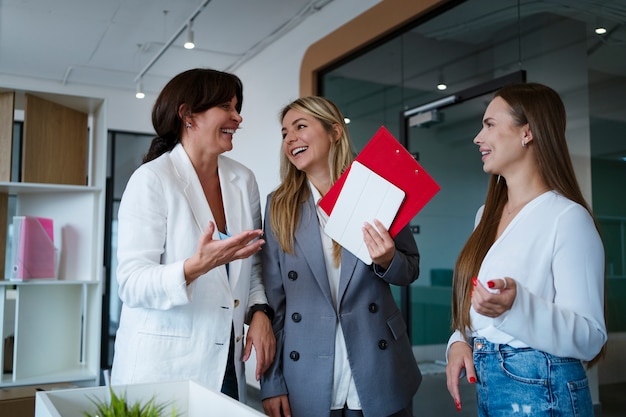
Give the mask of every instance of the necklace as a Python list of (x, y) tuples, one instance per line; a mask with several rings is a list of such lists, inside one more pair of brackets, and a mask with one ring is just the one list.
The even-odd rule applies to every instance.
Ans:
[(546, 192), (548, 190), (544, 190), (534, 195), (529, 199), (523, 202), (515, 207), (511, 209), (509, 207), (510, 203), (508, 200), (506, 204), (505, 203), (504, 209), (506, 212), (507, 216), (511, 216), (513, 213), (517, 212), (536, 197)]
[(507, 201), (505, 209), (506, 210), (507, 216), (509, 216), (513, 213), (516, 212), (522, 208), (526, 203), (521, 204), (516, 207), (512, 209), (509, 209), (509, 204)]

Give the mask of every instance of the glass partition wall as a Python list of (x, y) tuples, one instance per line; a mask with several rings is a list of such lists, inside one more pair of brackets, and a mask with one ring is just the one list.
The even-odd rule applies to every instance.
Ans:
[[(349, 130), (359, 151), (382, 124), (408, 148), (441, 186), (441, 190), (411, 222), (422, 255), (420, 279), (411, 286), (407, 298), (396, 289), (397, 301), (409, 300), (411, 337), (419, 360), (440, 360), (450, 331), (451, 274), (458, 253), (473, 229), (475, 212), (484, 201), (488, 178), (483, 172), (480, 156), (472, 140), (481, 128), (481, 119), (492, 92), (485, 90), (474, 96), (470, 93), (508, 75), (521, 74), (526, 80), (550, 85), (561, 94), (568, 112), (568, 143), (579, 182), (599, 221), (607, 256), (607, 315), (610, 332), (626, 331), (626, 250), (626, 99), (626, 0), (604, 2), (600, 8), (592, 1), (469, 0), (449, 3), (446, 9), (415, 22), (388, 39), (322, 72), (319, 79), (320, 93), (336, 102), (350, 120)], [(439, 100), (445, 104), (421, 112), (408, 125), (404, 112)], [(607, 29), (603, 35), (594, 31), (599, 25)], [(438, 84), (446, 84), (446, 90), (437, 89)]]

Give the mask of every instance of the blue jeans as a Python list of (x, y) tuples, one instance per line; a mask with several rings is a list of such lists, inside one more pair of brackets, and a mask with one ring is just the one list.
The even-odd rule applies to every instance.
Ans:
[(508, 345), (501, 345), (492, 343), (483, 338), (475, 338), (473, 354), (477, 376), (477, 391), (478, 413), (481, 417), (494, 417), (507, 416), (594, 417), (593, 406), (585, 370), (580, 360), (559, 357), (530, 348), (514, 348)]

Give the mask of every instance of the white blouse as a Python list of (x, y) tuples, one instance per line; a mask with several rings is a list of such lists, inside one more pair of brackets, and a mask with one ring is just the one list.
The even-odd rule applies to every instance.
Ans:
[[(533, 200), (523, 207), (488, 251), (479, 271), (478, 280), (487, 288), (487, 281), (503, 277), (515, 278), (517, 285), (517, 295), (510, 310), (495, 318), (480, 315), (472, 308), (470, 312), (473, 330), (468, 336), (481, 336), (494, 343), (508, 344), (514, 347), (531, 347), (560, 357), (571, 357), (588, 361), (595, 357), (607, 339), (607, 334), (604, 316), (604, 248), (592, 218), (585, 208), (553, 191), (548, 191)], [(449, 340), (448, 347), (455, 342), (464, 340), (460, 331), (456, 331)], [(483, 211), (482, 206), (477, 215), (476, 225)]]
[[(343, 409), (346, 403), (349, 409), (358, 410), (362, 409), (352, 374), (348, 358), (346, 346), (340, 321), (337, 321), (335, 344), (333, 387), (331, 409)], [(340, 266), (336, 267), (334, 263), (333, 252), (333, 243), (331, 238), (324, 232), (324, 228), (328, 220), (328, 216), (319, 206), (319, 201), (322, 197), (320, 193), (313, 184), (308, 182), (315, 202), (326, 267), (328, 277), (332, 296), (337, 312), (339, 308), (337, 297), (339, 289), (340, 270)]]

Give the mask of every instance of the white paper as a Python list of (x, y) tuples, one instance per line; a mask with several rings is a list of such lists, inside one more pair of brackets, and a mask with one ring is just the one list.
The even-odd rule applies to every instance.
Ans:
[(357, 161), (354, 161), (324, 229), (325, 233), (368, 265), (372, 263), (367, 247), (364, 241), (362, 227), (365, 222), (373, 224), (373, 220), (378, 219), (388, 230), (391, 225), (405, 197), (405, 193), (399, 188)]

